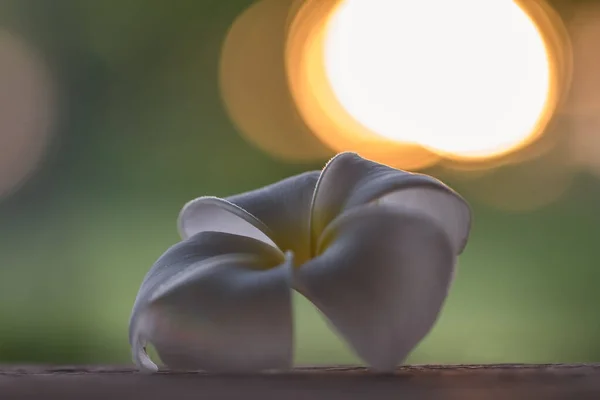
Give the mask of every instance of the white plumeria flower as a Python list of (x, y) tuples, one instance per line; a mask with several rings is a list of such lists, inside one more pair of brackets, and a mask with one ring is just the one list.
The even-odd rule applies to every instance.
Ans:
[(457, 256), (464, 250), (470, 230), (471, 212), (465, 200), (441, 182), (429, 176), (401, 171), (362, 158), (354, 153), (340, 153), (321, 171), (304, 173), (256, 190), (227, 198), (201, 197), (186, 204), (179, 215), (178, 225), (183, 240), (166, 251), (146, 275), (135, 302), (130, 323), (130, 341), (135, 362), (143, 371), (157, 371), (157, 365), (148, 358), (145, 348), (147, 341), (153, 344), (163, 362), (171, 368), (231, 372), (287, 369), (291, 367), (293, 356), (293, 327), (291, 289), (297, 290), (314, 304), (359, 356), (376, 371), (392, 371), (434, 326), (453, 277)]

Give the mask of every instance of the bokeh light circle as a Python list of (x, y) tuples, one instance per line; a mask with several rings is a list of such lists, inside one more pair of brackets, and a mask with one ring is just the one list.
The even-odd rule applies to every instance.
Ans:
[(374, 132), (389, 139), (422, 144), (435, 150), (467, 157), (487, 157), (510, 150), (529, 138), (546, 107), (551, 85), (551, 61), (542, 36), (528, 14), (511, 0), (466, 0), (425, 2), (376, 0), (344, 0), (328, 22), (325, 50), (325, 66), (327, 77), (337, 98), (348, 112)]
[(237, 18), (224, 41), (220, 67), (220, 87), (226, 109), (241, 134), (267, 153), (291, 161), (320, 159), (339, 151), (357, 151), (363, 156), (401, 169), (418, 170), (438, 164), (455, 165), (462, 169), (486, 169), (537, 157), (547, 149), (549, 141), (540, 140), (571, 81), (572, 57), (568, 35), (561, 19), (545, 0), (431, 0), (426, 2), (377, 0), (259, 0)]
[(289, 15), (295, 3), (293, 0), (263, 0), (253, 4), (237, 17), (227, 33), (222, 47), (219, 66), (219, 86), (225, 108), (233, 123), (244, 138), (260, 149), (280, 159), (290, 161), (303, 162), (321, 160), (332, 156), (333, 152), (316, 138), (300, 117), (288, 89), (284, 63), (285, 32)]
[(56, 107), (56, 93), (50, 72), (41, 56), (27, 43), (19, 37), (10, 32), (0, 30), (0, 197), (5, 197), (17, 190), (33, 173), (39, 165), (48, 148), (55, 121)]

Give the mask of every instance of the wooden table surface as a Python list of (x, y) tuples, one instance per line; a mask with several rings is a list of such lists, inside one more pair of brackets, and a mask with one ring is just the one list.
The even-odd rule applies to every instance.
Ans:
[(401, 367), (392, 375), (378, 375), (357, 367), (311, 367), (299, 368), (287, 373), (270, 373), (251, 375), (214, 375), (197, 372), (178, 372), (166, 371), (151, 375), (142, 374), (130, 367), (95, 366), (0, 366), (0, 399), (119, 399), (207, 399), (211, 400), (230, 399), (242, 400), (267, 399), (295, 400), (300, 399), (320, 400), (387, 399), (503, 399), (518, 400), (567, 399), (571, 400), (600, 399), (600, 364), (564, 365), (520, 365), (459, 365), (437, 366), (433, 365)]

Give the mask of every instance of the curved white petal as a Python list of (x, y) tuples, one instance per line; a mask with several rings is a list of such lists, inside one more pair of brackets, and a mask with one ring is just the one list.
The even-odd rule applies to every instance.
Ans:
[(293, 251), (297, 264), (305, 262), (310, 257), (309, 236), (310, 207), (316, 183), (319, 177), (319, 171), (312, 171), (293, 176), (262, 188), (226, 198), (227, 200), (237, 205), (255, 216), (269, 227), (273, 240), (281, 249)]
[(289, 368), (292, 361), (292, 342), (293, 330), (291, 308), (290, 282), (293, 263), (291, 253), (286, 256), (268, 244), (248, 237), (217, 232), (203, 232), (170, 248), (155, 264), (144, 279), (134, 306), (130, 323), (130, 342), (135, 362), (143, 370), (152, 372), (158, 369), (145, 352), (146, 342), (152, 343), (164, 363), (171, 368), (227, 372), (252, 371)]
[(383, 206), (378, 208), (363, 207), (352, 210), (336, 219), (326, 230), (320, 240), (318, 256), (295, 271), (294, 287), (318, 307), (333, 326), (346, 340), (360, 357), (374, 369), (382, 371), (392, 371), (431, 329), (446, 298), (453, 275), (456, 257), (448, 236), (435, 220), (425, 215)]
[(456, 254), (460, 254), (466, 245), (471, 225), (471, 213), (469, 205), (462, 197), (440, 181), (430, 176), (402, 171), (364, 159), (354, 153), (340, 153), (329, 162), (324, 169), (318, 182), (312, 205), (311, 230), (311, 241), (314, 250), (320, 234), (337, 215), (358, 206), (384, 204), (407, 209), (413, 212), (426, 214), (438, 221), (451, 238)]
[(181, 238), (186, 239), (200, 232), (208, 231), (225, 232), (251, 237), (269, 244), (277, 248), (277, 246), (270, 237), (271, 232), (267, 226), (253, 215), (240, 207), (226, 200), (220, 198), (209, 196), (197, 198), (185, 204), (180, 213), (178, 219), (178, 228)]

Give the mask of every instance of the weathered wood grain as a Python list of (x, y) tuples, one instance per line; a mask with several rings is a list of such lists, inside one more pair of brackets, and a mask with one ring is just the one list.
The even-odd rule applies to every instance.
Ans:
[(231, 399), (241, 400), (264, 399), (294, 400), (301, 399), (321, 400), (388, 399), (508, 399), (512, 400), (523, 399), (600, 399), (600, 364), (574, 365), (553, 364), (549, 365), (459, 365), (437, 366), (433, 365), (401, 367), (394, 374), (384, 375), (372, 373), (358, 367), (303, 367), (287, 373), (271, 373), (252, 375), (214, 375), (198, 372), (182, 372), (166, 371), (151, 375), (142, 374), (129, 367), (93, 366), (0, 366), (0, 399), (137, 399), (206, 399), (210, 400)]

